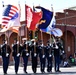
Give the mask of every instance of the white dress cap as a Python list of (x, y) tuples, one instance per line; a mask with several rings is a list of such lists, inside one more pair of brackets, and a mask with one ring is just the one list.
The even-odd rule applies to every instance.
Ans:
[(23, 38), (22, 40), (27, 40), (27, 38)]
[(30, 40), (33, 41), (35, 41), (35, 39)]

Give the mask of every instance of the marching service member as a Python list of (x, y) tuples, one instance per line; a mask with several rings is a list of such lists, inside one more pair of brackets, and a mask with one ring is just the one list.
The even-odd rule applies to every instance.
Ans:
[(55, 72), (61, 72), (60, 69), (60, 65), (59, 67), (60, 63), (60, 56), (61, 52), (60, 54), (61, 50), (63, 50), (62, 46), (61, 45), (60, 41), (58, 37), (57, 36), (54, 40), (53, 46), (54, 54), (55, 66)]
[(37, 66), (38, 62), (37, 60), (38, 54), (38, 46), (37, 48), (38, 45), (35, 39), (32, 39), (31, 41), (32, 43), (30, 47), (31, 53), (32, 65), (32, 70), (35, 74), (37, 70)]
[(39, 55), (40, 61), (40, 69), (43, 74), (45, 71), (45, 67), (46, 59), (45, 52), (45, 48), (41, 39), (40, 42), (38, 46)]
[(19, 40), (18, 42), (16, 38), (14, 41), (14, 44), (12, 46), (13, 51), (12, 54), (14, 58), (15, 66), (15, 73), (17, 74), (19, 67), (20, 57), (22, 48), (19, 43)]
[(27, 42), (27, 38), (23, 38), (22, 41), (23, 39), (22, 48), (22, 56), (24, 64), (24, 72), (27, 73), (27, 67), (29, 55), (30, 54), (29, 45)]
[(45, 48), (46, 55), (47, 61), (47, 72), (52, 72), (52, 49), (51, 45), (49, 41), (47, 41), (47, 44)]
[(6, 40), (3, 40), (3, 45), (1, 47), (1, 52), (3, 63), (3, 70), (4, 74), (7, 74), (8, 66), (9, 66), (9, 62), (11, 50), (10, 46), (8, 45)]

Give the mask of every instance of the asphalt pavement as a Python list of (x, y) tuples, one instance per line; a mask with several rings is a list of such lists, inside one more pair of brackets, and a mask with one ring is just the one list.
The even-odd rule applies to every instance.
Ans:
[[(36, 74), (35, 74), (32, 72), (31, 65), (27, 67), (27, 70), (28, 74), (25, 74), (23, 70), (23, 66), (19, 66), (18, 74), (15, 74), (14, 67), (15, 66), (9, 66), (7, 73), (7, 75), (72, 75), (76, 75), (76, 66), (70, 67), (65, 67), (67, 68), (63, 67), (60, 67), (61, 72), (56, 72), (54, 71), (54, 67), (52, 68), (52, 72), (50, 73), (48, 73), (46, 67), (45, 69), (45, 73), (42, 74), (40, 71), (40, 67), (38, 65), (37, 72)], [(4, 75), (3, 71), (3, 67), (1, 65), (0, 67), (0, 75)]]

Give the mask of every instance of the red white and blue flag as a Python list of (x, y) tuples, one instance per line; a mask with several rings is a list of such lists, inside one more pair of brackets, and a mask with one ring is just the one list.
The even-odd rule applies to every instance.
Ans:
[(0, 32), (4, 32), (8, 30), (12, 27), (15, 27), (20, 26), (20, 11), (18, 7), (13, 5), (7, 5), (3, 7), (2, 20), (2, 24), (1, 24), (3, 28)]
[(9, 20), (12, 20), (18, 17), (18, 12), (17, 14), (18, 8), (16, 6), (12, 5), (9, 5), (5, 6), (3, 11), (2, 18), (2, 24), (3, 26), (7, 26), (9, 22)]

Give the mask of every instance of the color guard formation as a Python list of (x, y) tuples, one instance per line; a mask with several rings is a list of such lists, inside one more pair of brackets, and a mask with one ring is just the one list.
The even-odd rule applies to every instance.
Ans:
[(37, 69), (38, 63), (39, 61), (40, 69), (41, 73), (45, 73), (45, 67), (47, 67), (47, 72), (50, 72), (48, 73), (52, 72), (53, 63), (54, 65), (55, 72), (61, 72), (60, 69), (59, 64), (60, 66), (60, 56), (61, 52), (65, 52), (63, 50), (63, 48), (59, 39), (60, 38), (56, 38), (55, 41), (52, 42), (52, 43), (49, 41), (47, 41), (46, 45), (43, 44), (43, 40), (35, 41), (37, 40), (33, 39), (29, 42), (31, 43), (28, 42), (27, 38), (23, 38), (22, 40), (22, 44), (19, 43), (17, 39), (15, 39), (13, 45), (12, 43), (12, 48), (9, 48), (11, 47), (7, 44), (7, 40), (3, 40), (3, 44), (1, 45), (0, 52), (1, 56), (2, 54), (3, 70), (4, 74), (7, 74), (7, 70), (8, 70), (10, 54), (12, 53), (13, 58), (14, 62), (14, 67), (16, 75), (18, 72), (20, 60), (21, 56), (23, 60), (22, 63), (23, 61), (23, 71), (26, 73), (30, 73), (26, 71), (28, 70), (27, 69), (29, 58), (30, 56), (31, 58), (31, 68), (33, 72), (33, 73), (37, 73)]

